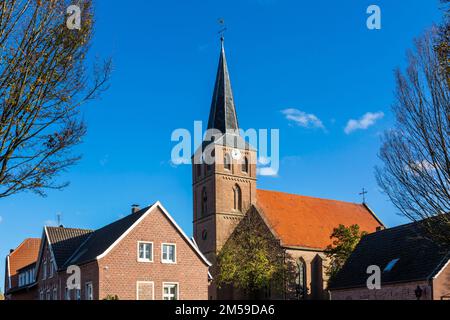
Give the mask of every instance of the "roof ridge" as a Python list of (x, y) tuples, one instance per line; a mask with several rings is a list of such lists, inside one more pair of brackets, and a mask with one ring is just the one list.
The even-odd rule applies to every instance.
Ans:
[(94, 231), (94, 229), (78, 228), (71, 227), (59, 226), (45, 226), (48, 228), (56, 229), (71, 230), (75, 230), (90, 231)]
[(111, 225), (130, 217), (131, 216), (138, 214), (139, 214), (143, 211), (145, 212), (151, 207), (155, 204), (149, 205), (141, 209), (136, 212), (128, 214), (123, 217), (119, 219), (109, 223), (97, 229), (91, 230), (94, 232), (96, 232), (110, 226)]
[(426, 219), (422, 220), (416, 221), (414, 221), (399, 225), (383, 229), (378, 231), (374, 233), (369, 234), (366, 236), (378, 234), (386, 232), (393, 231), (400, 229), (406, 229), (411, 227), (412, 226), (418, 226), (422, 224)]
[(313, 196), (305, 195), (298, 194), (280, 191), (274, 190), (261, 189), (257, 188), (257, 191), (267, 192), (274, 193), (279, 193), (293, 196), (319, 200), (330, 201), (348, 204), (351, 204), (360, 206), (364, 206), (364, 204), (362, 203), (353, 202), (341, 200), (325, 198)]

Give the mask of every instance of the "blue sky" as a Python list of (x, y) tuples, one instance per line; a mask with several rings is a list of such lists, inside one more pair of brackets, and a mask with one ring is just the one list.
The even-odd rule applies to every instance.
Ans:
[[(207, 121), (219, 52), (217, 18), (224, 18), (228, 27), (225, 44), (239, 122), (244, 129), (253, 128), (280, 129), (280, 170), (277, 176), (259, 176), (258, 188), (357, 202), (362, 201), (358, 193), (364, 186), (368, 191), (368, 204), (389, 227), (406, 222), (378, 189), (374, 176), (374, 166), (379, 163), (377, 156), (380, 144), (380, 133), (392, 126), (393, 70), (405, 64), (405, 51), (412, 46), (412, 41), (434, 22), (439, 22), (438, 0), (396, 0), (300, 1), (296, 0), (162, 1), (135, 0), (129, 2), (96, 0), (97, 22), (91, 55), (112, 56), (115, 66), (110, 89), (98, 100), (84, 107), (83, 112), (89, 127), (88, 133), (78, 151), (84, 155), (83, 160), (63, 176), (71, 185), (63, 191), (51, 191), (45, 199), (29, 193), (0, 200), (0, 275), (4, 269), (4, 257), (26, 237), (40, 237), (44, 224), (53, 224), (59, 211), (66, 227), (98, 228), (129, 213), (131, 204), (137, 203), (143, 206), (160, 200), (187, 233), (192, 233), (191, 168), (187, 165), (175, 167), (170, 164), (171, 149), (174, 145), (170, 138), (172, 131), (178, 128), (193, 129), (194, 120)], [(381, 7), (382, 30), (368, 30), (366, 26), (366, 9), (372, 3)], [(368, 127), (355, 130), (344, 130), (352, 118), (354, 127)], [(2, 292), (4, 277), (0, 276)]]

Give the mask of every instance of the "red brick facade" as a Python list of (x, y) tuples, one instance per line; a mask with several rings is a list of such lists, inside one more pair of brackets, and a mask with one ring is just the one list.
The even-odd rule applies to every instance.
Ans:
[[(80, 265), (81, 284), (79, 293), (74, 289), (69, 291), (69, 296), (71, 300), (79, 298), (82, 300), (89, 299), (87, 288), (88, 283), (92, 285), (92, 296), (93, 300), (104, 299), (108, 296), (116, 296), (121, 300), (134, 300), (138, 298), (138, 291), (140, 287), (140, 298), (163, 300), (163, 284), (176, 284), (177, 299), (208, 299), (208, 263), (201, 254), (193, 248), (193, 244), (185, 236), (174, 224), (169, 217), (159, 205), (154, 205), (148, 214), (145, 214), (139, 222), (122, 235), (116, 242), (95, 260)], [(71, 275), (65, 270), (61, 270), (52, 274), (50, 265), (53, 261), (52, 253), (46, 242), (42, 249), (37, 278), (37, 288), (32, 299), (42, 299), (61, 300), (66, 299), (66, 286), (67, 280)], [(153, 243), (152, 262), (138, 262), (138, 242)], [(161, 247), (163, 243), (175, 245), (175, 263), (163, 263)]]
[[(200, 257), (192, 249), (183, 237), (173, 226), (159, 207), (154, 212), (147, 217), (111, 250), (105, 257), (98, 260), (99, 280), (99, 289), (97, 294), (102, 298), (109, 294), (116, 295), (121, 299), (136, 299), (137, 290), (136, 281), (147, 282), (154, 282), (154, 299), (162, 299), (163, 282), (179, 284), (179, 298), (184, 300), (207, 299), (208, 279), (208, 267)], [(138, 241), (148, 241), (153, 243), (153, 262), (137, 262), (137, 245)], [(163, 243), (176, 244), (176, 264), (162, 263), (162, 257), (161, 248)]]

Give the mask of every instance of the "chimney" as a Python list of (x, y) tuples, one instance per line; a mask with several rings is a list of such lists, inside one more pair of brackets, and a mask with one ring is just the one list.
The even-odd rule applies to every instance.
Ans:
[(133, 204), (131, 207), (131, 213), (133, 214), (139, 211), (140, 209), (139, 205), (137, 204)]
[(9, 252), (10, 254), (14, 252), (14, 249), (10, 249)]
[(377, 226), (376, 229), (377, 232), (386, 229), (382, 226)]

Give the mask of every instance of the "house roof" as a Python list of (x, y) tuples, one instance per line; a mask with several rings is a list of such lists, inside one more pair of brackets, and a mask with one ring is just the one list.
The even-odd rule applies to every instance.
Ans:
[(368, 266), (373, 265), (379, 266), (381, 270), (381, 284), (391, 283), (428, 280), (434, 277), (450, 259), (450, 249), (438, 245), (426, 237), (423, 222), (416, 222), (384, 230), (364, 236), (341, 270), (330, 284), (330, 289), (358, 287), (365, 287), (368, 275), (366, 272)]
[(8, 255), (8, 261), (9, 265), (8, 268), (9, 276), (13, 276), (17, 274), (19, 270), (31, 264), (36, 262), (38, 256), (41, 239), (37, 238), (28, 238), (23, 241), (16, 249)]
[(82, 244), (80, 244), (75, 252), (72, 252), (70, 259), (66, 262), (64, 267), (74, 264), (75, 265), (79, 265), (94, 260), (104, 252), (138, 220), (147, 212), (150, 207), (149, 206), (127, 216), (92, 232), (89, 235)]
[(123, 218), (94, 231), (89, 233), (83, 242), (79, 245), (77, 249), (73, 251), (64, 264), (63, 268), (66, 268), (70, 265), (80, 265), (100, 258), (112, 249), (116, 243), (120, 241), (128, 232), (146, 216), (152, 212), (157, 207), (159, 207), (170, 222), (176, 229), (191, 247), (196, 254), (203, 260), (205, 264), (210, 265), (209, 261), (205, 258), (198, 248), (187, 236), (183, 231), (176, 223), (159, 201), (154, 204), (129, 215)]
[(53, 252), (56, 264), (58, 269), (62, 267), (67, 260), (74, 252), (87, 238), (93, 231), (86, 229), (59, 227), (52, 227), (46, 226), (45, 229), (46, 235)]
[(257, 206), (259, 210), (271, 229), (280, 240), (283, 246), (301, 247), (322, 250), (331, 244), (330, 236), (335, 228), (341, 224), (347, 226), (358, 224), (361, 231), (374, 232), (379, 227), (384, 225), (365, 204), (358, 204), (334, 200), (323, 199), (273, 191), (261, 190), (257, 189)]

